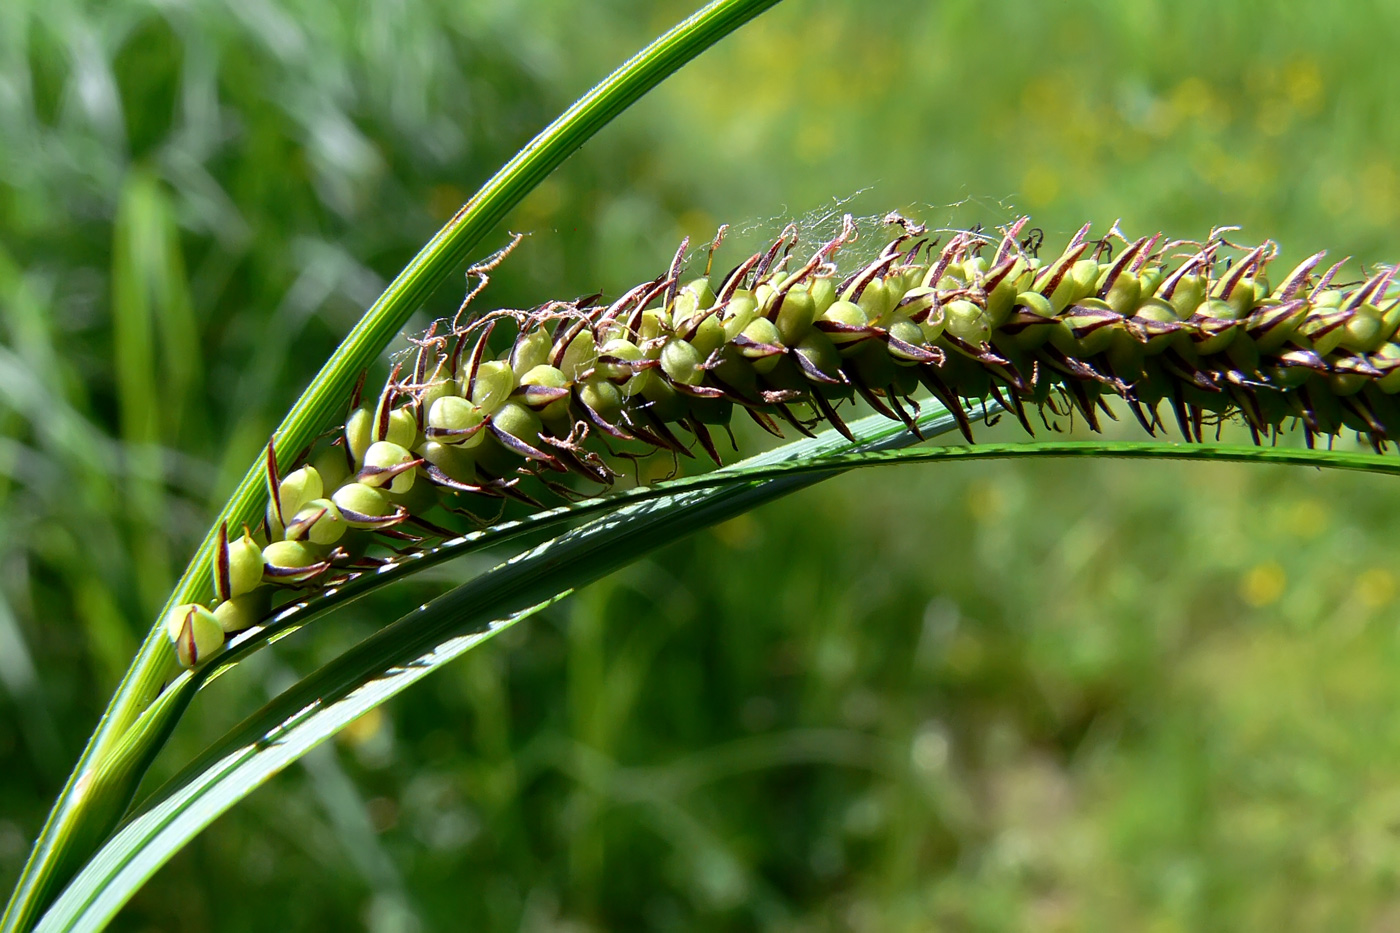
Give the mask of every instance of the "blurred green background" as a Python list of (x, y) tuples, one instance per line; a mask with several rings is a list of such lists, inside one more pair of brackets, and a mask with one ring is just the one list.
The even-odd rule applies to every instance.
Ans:
[[(115, 924), (123, 930), (1057, 930), (1400, 930), (1400, 647), (1395, 630), (1400, 489), (1377, 477), (1233, 466), (1034, 462), (900, 468), (842, 478), (667, 549), (521, 626), (367, 718), (221, 820), (156, 877)], [(176, 573), (281, 414), (377, 291), (496, 166), (606, 71), (695, 5), (689, 0), (188, 0), (184, 3), (5, 0), (0, 18), (0, 888), (9, 889), (51, 801)], [(1321, 248), (1376, 264), (1400, 257), (1400, 129), (1392, 81), (1400, 3), (1122, 0), (789, 0), (668, 82), (576, 155), (501, 227), (532, 234), (495, 278), (488, 300), (518, 306), (628, 285), (665, 265), (681, 235), (707, 239), (725, 221), (755, 242), (840, 200), (859, 214), (906, 208), (933, 225), (1004, 222), (1024, 209), (1057, 241), (1084, 222), (1202, 237), (1212, 224), (1243, 224), (1242, 240), (1278, 239), (1288, 262)], [(263, 652), (200, 696), (155, 772), (169, 771), (280, 687), (473, 568), (458, 566), (390, 592)], [(440, 293), (418, 323), (456, 308), (461, 279)]]

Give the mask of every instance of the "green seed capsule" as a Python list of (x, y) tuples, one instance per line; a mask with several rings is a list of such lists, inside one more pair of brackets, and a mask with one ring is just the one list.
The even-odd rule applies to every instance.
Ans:
[(640, 325), (638, 329), (639, 337), (644, 344), (654, 340), (671, 329), (671, 322), (669, 316), (662, 309), (649, 309), (643, 312)]
[(287, 524), (286, 535), (289, 540), (299, 540), (304, 539), (318, 545), (330, 545), (339, 540), (345, 532), (347, 526), (339, 509), (330, 499), (319, 498), (306, 503)]
[(1071, 302), (1078, 302), (1091, 296), (1095, 293), (1100, 273), (1100, 265), (1097, 261), (1090, 259), (1083, 259), (1074, 263), (1067, 278), (1073, 282), (1074, 286)]
[(391, 412), (382, 431), (376, 423), (373, 437), (377, 441), (386, 441), (402, 447), (412, 447), (418, 432), (416, 413), (408, 407), (400, 407)]
[(1392, 343), (1385, 343), (1377, 350), (1372, 359), (1373, 364), (1386, 371), (1385, 375), (1376, 382), (1382, 392), (1388, 395), (1400, 393), (1400, 347)]
[(1054, 318), (1056, 313), (1051, 301), (1041, 293), (1033, 291), (1019, 293), (1016, 298), (1016, 305), (1038, 316), (1045, 318)]
[(897, 306), (904, 296), (909, 286), (906, 285), (905, 277), (897, 271), (891, 271), (884, 278), (884, 284), (886, 292), (886, 301), (888, 306), (886, 316)]
[(423, 481), (421, 476), (406, 493), (388, 493), (389, 501), (411, 516), (423, 516), (439, 504), (439, 490), (430, 482)]
[(400, 518), (394, 505), (380, 489), (355, 482), (339, 487), (332, 496), (332, 500), (349, 526), (353, 528), (382, 528), (396, 523)]
[(814, 371), (831, 380), (844, 381), (840, 371), (841, 357), (834, 344), (827, 335), (819, 331), (813, 330), (795, 347), (795, 353), (802, 358), (801, 368), (805, 371)]
[(1338, 433), (1341, 427), (1348, 420), (1342, 409), (1340, 402), (1327, 391), (1327, 377), (1315, 375), (1308, 380), (1309, 395), (1313, 404), (1313, 417), (1326, 433)]
[(772, 371), (781, 358), (783, 346), (780, 334), (775, 324), (766, 318), (758, 317), (751, 322), (741, 335), (754, 345), (741, 347), (741, 354), (752, 361), (753, 370), (761, 375)]
[(1296, 306), (1284, 305), (1266, 305), (1253, 311), (1245, 323), (1247, 331), (1261, 352), (1272, 352), (1280, 348), (1295, 337), (1308, 312), (1307, 305), (1299, 301)]
[[(475, 462), (473, 453), (459, 445), (441, 443), (429, 439), (415, 449), (415, 453), (428, 464), (438, 469), (450, 479), (467, 484), (474, 484), (476, 480)], [(482, 431), (482, 438), (487, 434)], [(419, 487), (416, 483), (415, 490)]]
[(482, 408), (463, 398), (454, 395), (438, 399), (428, 413), (426, 435), (429, 439), (440, 443), (473, 447), (483, 441), (486, 418)]
[(609, 424), (615, 424), (621, 415), (623, 399), (621, 391), (618, 386), (609, 381), (594, 379), (583, 384), (579, 391), (580, 401)]
[(1338, 309), (1328, 309), (1321, 312), (1315, 312), (1308, 316), (1299, 330), (1311, 341), (1313, 350), (1321, 356), (1325, 357), (1329, 355), (1339, 346), (1346, 335), (1345, 325), (1349, 318), (1349, 313)]
[(1176, 283), (1175, 288), (1170, 296), (1158, 295), (1169, 301), (1181, 319), (1189, 318), (1206, 299), (1207, 279), (1200, 274), (1189, 274), (1181, 277)]
[(364, 408), (360, 408), (352, 412), (346, 421), (345, 432), (346, 442), (357, 469), (362, 465), (365, 452), (373, 441), (373, 416), (370, 411)]
[(1056, 346), (1072, 338), (1067, 327), (1056, 318), (1054, 309), (1047, 297), (1037, 291), (1022, 291), (1016, 296), (1014, 308), (1015, 317), (1012, 322), (1008, 340), (1012, 346), (1021, 350), (1032, 350), (1040, 347), (1053, 338)]
[(513, 396), (538, 412), (543, 420), (554, 429), (567, 433), (568, 426), (572, 421), (568, 408), (571, 386), (561, 370), (549, 365), (542, 365), (534, 368), (521, 377), (519, 388)]
[(908, 291), (899, 308), (899, 312), (911, 318), (916, 318), (926, 343), (932, 344), (943, 334), (946, 324), (946, 314), (933, 289), (923, 286), (916, 286)]
[(1123, 317), (1109, 307), (1105, 301), (1093, 298), (1084, 298), (1068, 309), (1061, 317), (1061, 321), (1070, 331), (1074, 338), (1072, 352), (1074, 356), (1089, 357), (1105, 352), (1114, 341), (1116, 335), (1124, 329)]
[(1129, 382), (1135, 382), (1143, 378), (1145, 371), (1146, 354), (1143, 345), (1130, 333), (1125, 329), (1117, 329), (1106, 352), (1114, 376)]
[[(902, 398), (906, 398), (917, 392), (921, 384), (921, 379), (912, 367), (896, 365), (894, 371), (894, 377), (887, 390), (895, 396)], [(891, 362), (896, 362), (893, 357), (891, 357)]]
[(306, 502), (323, 497), (324, 488), (321, 477), (314, 467), (306, 466), (293, 471), (283, 478), (279, 486), (278, 495), (284, 522), (301, 509)]
[(645, 358), (641, 349), (634, 343), (629, 340), (618, 338), (607, 342), (600, 352), (600, 358), (597, 368), (598, 374), (621, 383), (623, 395), (630, 397), (640, 392), (647, 381), (647, 372), (636, 368), (630, 364), (642, 362)]
[(672, 385), (652, 370), (641, 394), (648, 404), (648, 411), (651, 416), (664, 422), (676, 422), (684, 416), (688, 408), (689, 397), (680, 395)]
[(1295, 389), (1305, 384), (1311, 377), (1309, 370), (1301, 366), (1285, 366), (1270, 365), (1263, 367), (1262, 371), (1269, 381), (1270, 385), (1280, 390), (1288, 390)]
[(1228, 301), (1223, 301), (1218, 298), (1213, 298), (1197, 307), (1193, 319), (1200, 321), (1239, 321), (1239, 311)]
[[(776, 326), (766, 318), (756, 318), (745, 329), (742, 336), (751, 342), (764, 345), (766, 347), (783, 347), (781, 336)], [(761, 359), (771, 355), (771, 351), (760, 349), (745, 349), (744, 355), (754, 359)]]
[(771, 307), (773, 298), (776, 293), (776, 286), (773, 281), (773, 277), (770, 276), (755, 287), (753, 291), (754, 296), (761, 309), (765, 310)]
[[(1328, 378), (1328, 386), (1333, 395), (1340, 397), (1352, 396), (1361, 391), (1364, 386), (1371, 381), (1371, 377), (1357, 373), (1333, 373)], [(1352, 430), (1365, 430), (1365, 425), (1356, 425)]]
[(681, 286), (677, 295), (673, 310), (673, 317), (679, 327), (691, 317), (712, 307), (715, 301), (715, 295), (707, 279), (697, 278)]
[(586, 328), (572, 339), (559, 361), (558, 366), (570, 384), (581, 381), (587, 372), (594, 368), (598, 355), (598, 348), (592, 331)]
[(1261, 357), (1256, 343), (1242, 332), (1229, 343), (1225, 351), (1226, 355), (1238, 371), (1246, 373), (1253, 373), (1258, 371), (1261, 363)]
[(1253, 309), (1260, 287), (1253, 278), (1245, 278), (1238, 282), (1226, 300), (1236, 311), (1236, 317), (1241, 318), (1247, 315)]
[(274, 541), (263, 549), (264, 577), (270, 581), (293, 583), (304, 582), (316, 576), (325, 570), (327, 565), (319, 548), (303, 541)]
[(531, 369), (522, 376), (519, 381), (519, 386), (532, 386), (555, 389), (567, 387), (570, 383), (563, 372), (559, 368), (546, 364), (542, 364)]
[(1381, 311), (1375, 305), (1367, 303), (1356, 308), (1351, 316), (1340, 329), (1343, 333), (1338, 346), (1360, 352), (1375, 352), (1388, 336), (1383, 333), (1383, 323)]
[(1146, 338), (1143, 348), (1145, 353), (1150, 356), (1162, 353), (1171, 345), (1185, 346), (1184, 341), (1190, 341), (1184, 329), (1179, 327), (1179, 320), (1171, 304), (1160, 298), (1151, 297), (1144, 300), (1139, 306), (1133, 318)]
[(717, 365), (710, 370), (715, 380), (734, 389), (739, 395), (752, 395), (757, 388), (758, 376), (754, 370), (750, 359), (744, 356), (738, 347), (731, 343), (724, 346), (718, 353)]
[(515, 402), (507, 402), (492, 417), (492, 424), (496, 429), (533, 447), (538, 447), (541, 424), (539, 416), (526, 406)]
[(926, 344), (935, 344), (943, 334), (946, 328), (946, 313), (940, 305), (931, 311), (919, 324), (922, 333)]
[(698, 385), (704, 380), (705, 372), (703, 368), (704, 358), (692, 344), (685, 340), (674, 338), (666, 342), (661, 355), (661, 367), (667, 376), (675, 382), (687, 385)]
[(821, 315), (820, 320), (834, 326), (822, 330), (838, 349), (851, 346), (870, 337), (870, 321), (864, 309), (857, 304), (846, 300), (839, 300), (834, 303)]
[(512, 394), (512, 399), (521, 402), (538, 411), (562, 399), (566, 399), (569, 394), (570, 383), (559, 369), (547, 364), (543, 364), (528, 371), (520, 379), (518, 387)]
[(931, 288), (923, 286), (915, 286), (907, 291), (896, 309), (897, 313), (913, 318), (939, 307), (936, 291)]
[(325, 448), (313, 457), (312, 465), (321, 477), (323, 485), (323, 491), (332, 490), (340, 486), (350, 476), (350, 468), (346, 460), (346, 452), (344, 447), (338, 445)]
[(812, 279), (809, 284), (809, 291), (818, 315), (826, 311), (837, 299), (835, 283), (830, 276), (820, 276)]
[(1199, 334), (1196, 338), (1196, 352), (1206, 355), (1224, 351), (1235, 338), (1241, 329), (1238, 323), (1240, 314), (1237, 307), (1224, 300), (1213, 298), (1200, 305), (1190, 320), (1199, 328)]
[(1263, 275), (1258, 275), (1252, 280), (1253, 284), (1254, 298), (1253, 304), (1257, 306), (1261, 302), (1268, 298), (1272, 293), (1272, 287), (1269, 279)]
[(1007, 269), (1004, 265), (998, 267), (999, 279), (987, 293), (986, 308), (993, 327), (999, 327), (1007, 320), (1014, 308), (1016, 295), (1020, 290), (1018, 281), (1026, 270), (1025, 260), (1017, 257)]
[(630, 364), (642, 360), (644, 355), (639, 347), (630, 340), (618, 337), (607, 341), (600, 350), (600, 357), (595, 369), (596, 375), (602, 378), (620, 382), (626, 381), (635, 375), (635, 370)]
[(1345, 296), (1344, 292), (1338, 289), (1327, 289), (1317, 295), (1311, 302), (1315, 308), (1339, 308)]
[(872, 340), (860, 345), (851, 357), (858, 377), (865, 385), (883, 388), (892, 384), (897, 377), (897, 369), (890, 354), (882, 343)]
[(244, 535), (229, 542), (227, 548), (228, 571), (227, 576), (227, 590), (220, 576), (220, 567), (215, 566), (215, 590), (220, 599), (228, 599), (248, 593), (260, 586), (262, 579), (262, 565), (261, 549), (246, 531)]
[(1134, 314), (1140, 303), (1142, 294), (1141, 283), (1137, 276), (1124, 270), (1117, 277), (1104, 298), (1106, 302), (1113, 310), (1121, 315), (1130, 316)]
[(1381, 329), (1387, 341), (1393, 340), (1400, 331), (1400, 297), (1388, 305), (1382, 312), (1382, 325)]
[(535, 367), (547, 363), (550, 349), (549, 334), (542, 328), (532, 330), (518, 338), (512, 348), (509, 359), (510, 365), (517, 378)]
[(958, 339), (975, 346), (980, 346), (989, 342), (991, 331), (990, 324), (984, 309), (972, 302), (964, 299), (959, 299), (948, 303), (944, 309), (947, 316), (945, 331)]
[(176, 655), (180, 665), (186, 668), (193, 668), (220, 650), (224, 643), (224, 633), (213, 613), (206, 607), (196, 604), (182, 604), (172, 608), (166, 616), (166, 632), (176, 650)]
[(741, 289), (735, 292), (726, 305), (723, 322), (726, 340), (732, 340), (743, 332), (759, 314), (759, 304), (752, 292)]
[(507, 401), (516, 384), (516, 377), (509, 363), (505, 361), (487, 361), (480, 364), (477, 368), (473, 385), (470, 393), (471, 401), (488, 417)]
[(1040, 270), (1035, 277), (1033, 290), (1046, 295), (1057, 313), (1075, 300), (1079, 290), (1073, 272), (1078, 256), (1083, 254), (1083, 247), (1067, 251), (1051, 265)]
[(707, 358), (724, 344), (726, 338), (723, 324), (717, 314), (712, 314), (702, 320), (689, 340), (703, 358)]
[(359, 483), (370, 486), (387, 488), (390, 492), (403, 493), (412, 488), (415, 472), (412, 465), (415, 459), (410, 451), (403, 446), (387, 441), (380, 441), (372, 445), (366, 453), (364, 466), (357, 478)]
[(225, 634), (235, 634), (253, 626), (260, 621), (266, 609), (267, 597), (267, 589), (254, 593), (250, 593), (220, 602), (213, 610), (213, 617)]
[(807, 288), (799, 285), (791, 288), (783, 297), (775, 321), (782, 343), (787, 346), (794, 346), (804, 337), (811, 328), (817, 314), (816, 304)]
[[(890, 337), (903, 342), (917, 347), (923, 341), (923, 332), (920, 326), (904, 316), (900, 316), (893, 319), (887, 329)], [(892, 344), (888, 350), (896, 365), (911, 365), (923, 361), (921, 358), (909, 355)]]
[(882, 326), (881, 322), (893, 307), (892, 297), (884, 279), (877, 277), (869, 282), (855, 303), (863, 310), (868, 321), (875, 326)]
[(911, 290), (917, 287), (922, 287), (922, 281), (924, 276), (928, 270), (928, 266), (924, 264), (915, 264), (904, 267), (903, 277), (903, 286), (906, 293)]
[(426, 415), (437, 401), (442, 398), (456, 396), (457, 390), (456, 381), (448, 377), (446, 370), (446, 361), (439, 363), (434, 373), (430, 378), (426, 387), (422, 389), (417, 398), (418, 409)]
[(266, 536), (269, 540), (281, 540), (285, 534), (285, 526), (282, 518), (278, 513), (275, 503), (270, 500), (264, 512)]
[(703, 425), (728, 425), (732, 420), (734, 408), (734, 403), (727, 399), (721, 398), (709, 399), (692, 398), (688, 400), (690, 416)]

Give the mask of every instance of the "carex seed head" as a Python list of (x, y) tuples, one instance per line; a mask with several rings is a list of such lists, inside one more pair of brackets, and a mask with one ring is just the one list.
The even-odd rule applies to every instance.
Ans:
[[(649, 454), (721, 461), (722, 435), (738, 415), (777, 435), (829, 426), (850, 435), (843, 419), (857, 403), (916, 429), (915, 413), (932, 399), (947, 408), (972, 442), (971, 404), (993, 398), (1029, 432), (1040, 422), (1076, 417), (1094, 430), (1114, 397), (1153, 435), (1171, 419), (1190, 442), (1229, 418), (1244, 424), (1261, 444), (1296, 424), (1309, 444), (1351, 430), (1382, 451), (1400, 431), (1400, 302), (1389, 266), (1357, 278), (1336, 265), (1322, 271), (1320, 252), (1278, 276), (1276, 244), (1239, 248), (1215, 231), (1201, 241), (1124, 237), (1117, 229), (1095, 240), (1087, 224), (1055, 250), (1022, 217), (995, 235), (973, 230), (940, 238), (893, 214), (889, 239), (843, 270), (844, 250), (857, 239), (854, 222), (804, 255), (794, 227), (722, 276), (684, 274), (684, 248), (657, 277), (618, 292), (619, 297), (553, 301), (528, 311), (461, 312), (448, 328), (423, 335), (411, 373), (396, 367), (379, 394), (352, 409), (336, 439), (290, 460), (283, 476), (269, 448), (267, 523), (253, 534), (221, 535), (215, 574), (215, 629), (233, 631), (264, 615), (268, 594), (277, 583), (312, 589), (414, 553), (467, 527), (491, 522), (507, 500), (534, 509), (555, 498), (598, 492)], [(169, 627), (180, 660), (195, 664), (215, 643), (206, 614), (188, 608)]]

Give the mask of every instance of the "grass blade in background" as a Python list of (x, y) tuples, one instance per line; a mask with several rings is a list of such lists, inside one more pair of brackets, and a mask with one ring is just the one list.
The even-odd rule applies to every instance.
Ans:
[(163, 448), (176, 441), (184, 408), (196, 382), (200, 348), (172, 205), (160, 181), (146, 170), (135, 169), (125, 181), (115, 224), (112, 278), (112, 306), (121, 434), (131, 477), (126, 486), (131, 558), (141, 567), (139, 603), (148, 613), (160, 606), (170, 587), (172, 573), (169, 540), (170, 514), (163, 473)]

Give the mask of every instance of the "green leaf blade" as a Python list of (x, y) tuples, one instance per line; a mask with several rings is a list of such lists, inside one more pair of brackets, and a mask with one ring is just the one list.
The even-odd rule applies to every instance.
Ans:
[[(807, 464), (860, 449), (877, 451), (917, 441), (900, 425), (874, 415), (850, 425), (860, 444), (852, 444), (833, 431), (786, 445), (732, 467), (731, 484), (697, 489), (629, 506), (530, 550), (393, 623), (270, 702), (173, 779), (152, 803), (121, 828), (63, 892), (41, 922), (40, 931), (99, 929), (190, 838), (252, 791), (348, 723), (486, 639), (574, 590), (669, 542), (841, 471), (837, 466), (755, 482), (745, 470)], [(955, 429), (953, 417), (931, 405), (920, 421), (927, 437)]]

